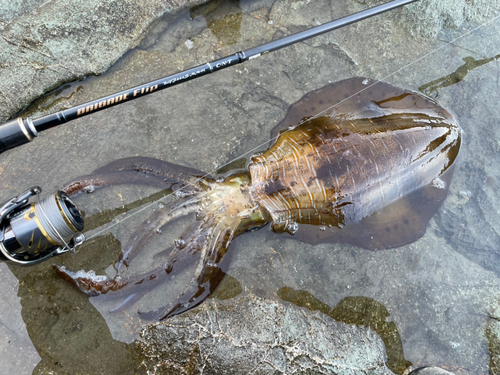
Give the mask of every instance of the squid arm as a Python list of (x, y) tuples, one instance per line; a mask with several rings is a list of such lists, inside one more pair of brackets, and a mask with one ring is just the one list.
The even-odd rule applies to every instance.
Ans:
[(208, 231), (197, 231), (198, 236), (191, 241), (190, 244), (182, 248), (173, 245), (169, 256), (163, 265), (147, 273), (126, 278), (117, 277), (113, 278), (109, 278), (105, 276), (97, 276), (92, 272), (84, 272), (82, 271), (74, 272), (67, 270), (64, 266), (53, 265), (53, 268), (58, 275), (66, 281), (74, 285), (89, 296), (96, 296), (112, 292), (112, 296), (118, 296), (134, 294), (145, 290), (147, 292), (167, 278), (176, 275), (198, 257)]
[(141, 318), (148, 320), (163, 320), (182, 313), (194, 307), (204, 301), (216, 288), (223, 278), (231, 260), (231, 251), (228, 251), (230, 243), (235, 236), (239, 224), (236, 220), (227, 226), (224, 224), (230, 219), (226, 217), (220, 221), (218, 225), (211, 231), (210, 237), (201, 251), (201, 257), (199, 265), (194, 277), (189, 285), (174, 303), (166, 307), (147, 312), (139, 312)]

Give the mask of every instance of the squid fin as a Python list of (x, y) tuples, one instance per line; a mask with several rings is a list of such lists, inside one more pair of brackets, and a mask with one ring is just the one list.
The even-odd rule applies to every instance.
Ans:
[(441, 177), (445, 187), (440, 188), (435, 186), (431, 183), (386, 206), (379, 211), (355, 223), (351, 223), (341, 228), (333, 227), (323, 231), (318, 230), (317, 226), (299, 224), (299, 228), (293, 237), (302, 241), (313, 244), (331, 242), (351, 244), (369, 250), (382, 250), (400, 247), (415, 242), (425, 234), (429, 222), (447, 196), (448, 188), (453, 170), (444, 173)]

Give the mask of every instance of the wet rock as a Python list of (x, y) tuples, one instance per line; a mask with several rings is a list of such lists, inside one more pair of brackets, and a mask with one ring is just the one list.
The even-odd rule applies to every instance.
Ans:
[(260, 298), (252, 294), (240, 299), (224, 301), (213, 299), (199, 307), (183, 315), (147, 327), (142, 333), (141, 352), (147, 358), (145, 364), (152, 374), (165, 374), (185, 372), (192, 374), (269, 374), (273, 373), (344, 374), (360, 373), (371, 374), (392, 374), (385, 364), (385, 349), (382, 341), (374, 331), (368, 328), (338, 322), (323, 314), (294, 306)]
[[(477, 129), (476, 120), (482, 114), (481, 121), (487, 129), (493, 129), (497, 121), (497, 115), (486, 111), (489, 105), (489, 99), (485, 97), (479, 99), (471, 97), (478, 102), (471, 105), (465, 103), (461, 106), (457, 106), (456, 112), (461, 120), (461, 126), (467, 137), (466, 145), (462, 147), (467, 150), (468, 155), (458, 167), (458, 177), (454, 178), (447, 201), (446, 209), (438, 213), (435, 218), (440, 232), (443, 236), (448, 237), (454, 249), (468, 259), (487, 270), (500, 276), (500, 206), (496, 162), (500, 155), (498, 148), (499, 143), (498, 137), (490, 137), (491, 131)], [(477, 77), (474, 71), (472, 78), (468, 76), (461, 85), (464, 90), (470, 90), (478, 85), (482, 85), (486, 92), (494, 88), (487, 77)], [(463, 115), (470, 111), (470, 116)]]
[[(494, 14), (500, 4), (499, 0), (430, 0), (428, 1), (422, 1), (410, 6), (405, 7), (395, 11), (391, 16), (414, 34), (426, 37), (435, 37), (442, 27), (449, 28), (459, 28), (464, 22), (479, 23), (483, 22)], [(357, 1), (368, 6), (374, 6), (380, 3), (374, 0), (359, 0)]]
[(490, 362), (489, 366), (490, 374), (500, 374), (500, 304), (497, 299), (492, 305), (489, 312), (490, 318), (486, 326), (486, 336), (488, 340), (488, 347), (490, 354)]
[(380, 336), (384, 343), (386, 350), (387, 359), (386, 364), (395, 374), (402, 374), (412, 363), (405, 360), (403, 348), (400, 335), (394, 322), (389, 322), (390, 314), (384, 306), (375, 300), (365, 297), (347, 297), (340, 301), (338, 305), (333, 308), (324, 303), (306, 291), (294, 290), (293, 288), (285, 287), (280, 289), (277, 293), (280, 298), (313, 311), (317, 310), (322, 312), (337, 321), (355, 325), (369, 327), (373, 330)]
[(443, 369), (436, 367), (422, 367), (417, 369), (416, 369), (409, 373), (409, 375), (452, 375), (454, 374)]
[(500, 321), (493, 319), (488, 322), (486, 330), (486, 335), (488, 339), (489, 343), (490, 359), (490, 374), (496, 374), (500, 373)]
[(0, 262), (0, 278), (2, 281), (2, 287), (0, 290), (0, 299), (2, 303), (0, 306), (0, 352), (10, 354), (0, 356), (0, 373), (5, 374), (21, 373), (26, 374), (31, 373), (36, 365), (41, 359), (31, 341), (21, 316), (21, 308), (20, 297), (17, 296), (18, 289), (17, 280), (8, 268), (6, 264)]
[(21, 2), (6, 0), (0, 0), (0, 123), (5, 121), (39, 96), (63, 83), (81, 79), (89, 75), (100, 75), (121, 56), (141, 40), (152, 23), (165, 12), (174, 12), (180, 8), (205, 1), (201, 0), (128, 0), (124, 1), (110, 0), (56, 0), (52, 1), (34, 0)]

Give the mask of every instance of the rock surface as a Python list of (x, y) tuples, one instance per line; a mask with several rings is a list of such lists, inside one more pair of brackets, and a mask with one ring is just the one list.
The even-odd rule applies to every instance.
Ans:
[(490, 318), (486, 326), (486, 334), (488, 341), (488, 345), (490, 353), (490, 374), (500, 374), (500, 301), (496, 299), (492, 304), (490, 308), (489, 316)]
[(26, 374), (31, 373), (41, 358), (38, 354), (30, 339), (21, 315), (21, 307), (20, 298), (17, 294), (18, 284), (17, 280), (5, 264), (0, 264), (0, 277), (2, 281), (2, 287), (0, 291), (0, 323), (0, 352), (10, 354), (0, 356), (0, 374)]
[(409, 373), (409, 375), (454, 375), (454, 373), (445, 370), (437, 367), (422, 367), (424, 368), (419, 368)]
[(141, 351), (146, 358), (145, 364), (152, 374), (265, 374), (291, 374), (295, 373), (320, 374), (393, 374), (385, 365), (385, 349), (382, 341), (375, 332), (368, 328), (338, 322), (325, 315), (295, 306), (262, 299), (251, 294), (243, 298), (222, 302), (214, 299), (187, 313), (164, 322), (148, 326), (142, 333)]
[[(455, 29), (462, 26), (465, 22), (478, 23), (485, 22), (488, 18), (493, 17), (498, 8), (499, 0), (428, 0), (420, 2), (419, 7), (406, 7), (398, 10), (391, 15), (391, 18), (415, 34), (425, 37), (435, 37), (442, 28)], [(377, 5), (379, 1), (373, 0), (359, 0), (361, 3), (372, 6)]]
[[(464, 131), (462, 147), (448, 198), (430, 224), (425, 237), (413, 244), (389, 251), (373, 252), (341, 244), (307, 245), (264, 229), (243, 235), (234, 242), (234, 255), (229, 274), (239, 281), (242, 289), (272, 300), (283, 287), (307, 292), (338, 312), (348, 298), (370, 299), (373, 313), (385, 319), (385, 339), (414, 366), (435, 366), (481, 373), (497, 371), (500, 330), (488, 307), (500, 297), (500, 139), (498, 95), (499, 19), (480, 27), (479, 20), (455, 29), (442, 28), (450, 14), (456, 14), (459, 26), (464, 20), (464, 0), (450, 2), (421, 1), (393, 13), (386, 14), (289, 47), (227, 70), (80, 119), (43, 133), (36, 141), (0, 155), (1, 202), (31, 186), (40, 185), (47, 194), (67, 181), (122, 157), (149, 156), (211, 172), (228, 163), (233, 167), (242, 167), (253, 153), (267, 148), (270, 131), (283, 117), (289, 105), (310, 91), (348, 77), (363, 76), (380, 79), (397, 86), (424, 92), (436, 98), (442, 106), (455, 113)], [(66, 85), (35, 102), (28, 110), (35, 117), (74, 105), (130, 87), (364, 9), (368, 3), (351, 0), (326, 1), (258, 0), (210, 3), (174, 18), (166, 15), (154, 25), (142, 41), (102, 75)], [(111, 300), (101, 306), (55, 276), (48, 263), (28, 269), (10, 268), (19, 280), (22, 314), (31, 340), (42, 359), (36, 373), (72, 374), (77, 373), (134, 374), (136, 363), (132, 345), (121, 344), (140, 330), (136, 309), (149, 310), (171, 302), (183, 291), (194, 271), (190, 269), (124, 313), (108, 314), (119, 303)], [(76, 252), (53, 260), (74, 270), (93, 269), (102, 275), (114, 261), (121, 244), (158, 205), (121, 209), (154, 193), (149, 189), (126, 185), (77, 197), (78, 203), (87, 213), (90, 241)], [(190, 221), (172, 225), (157, 235), (130, 267), (129, 275), (152, 269), (164, 255), (160, 254)], [(426, 8), (433, 5), (443, 10), (432, 15), (437, 22), (428, 24)], [(91, 218), (100, 213), (112, 212), (111, 219), (96, 224)], [(469, 11), (483, 12), (479, 2), (466, 1)], [(419, 27), (438, 37), (426, 38), (414, 28)], [(401, 340), (388, 340), (396, 329)], [(399, 16), (411, 12), (402, 24)]]
[(98, 75), (102, 73), (128, 50), (136, 46), (153, 23), (165, 12), (174, 12), (180, 8), (202, 2), (207, 0), (52, 0), (34, 0), (22, 1), (0, 0), (0, 123), (5, 121), (38, 97), (66, 82), (78, 80), (90, 75)]

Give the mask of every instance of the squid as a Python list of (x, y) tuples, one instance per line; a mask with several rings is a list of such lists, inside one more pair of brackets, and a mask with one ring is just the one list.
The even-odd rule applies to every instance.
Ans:
[[(173, 190), (179, 201), (167, 206), (156, 212), (133, 233), (124, 247), (116, 265), (119, 276), (112, 278), (82, 271), (74, 272), (57, 265), (52, 266), (61, 277), (89, 295), (111, 294), (128, 295), (126, 302), (133, 302), (169, 277), (181, 271), (194, 261), (198, 262), (194, 277), (179, 297), (164, 308), (141, 314), (147, 319), (163, 320), (186, 311), (203, 302), (222, 280), (231, 258), (230, 243), (239, 235), (270, 225), (271, 231), (313, 244), (326, 242), (351, 244), (369, 250), (391, 249), (416, 241), (424, 234), (429, 221), (446, 197), (460, 147), (461, 130), (453, 115), (433, 100), (417, 93), (365, 78), (359, 77), (341, 81), (311, 92), (290, 107), (284, 119), (272, 130), (270, 147), (262, 153), (253, 156), (246, 170), (236, 171), (221, 179), (217, 179), (198, 170), (147, 157), (133, 157), (115, 161), (65, 185), (62, 190), (71, 195), (115, 184), (130, 183), (145, 184)], [(182, 216), (195, 213), (195, 221), (169, 248), (165, 263), (145, 274), (122, 278), (119, 273), (139, 254), (155, 231)]]

